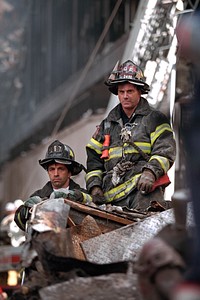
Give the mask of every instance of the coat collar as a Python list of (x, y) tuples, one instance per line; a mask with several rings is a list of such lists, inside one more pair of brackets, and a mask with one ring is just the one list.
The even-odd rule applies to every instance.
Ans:
[[(140, 115), (144, 116), (149, 114), (151, 110), (151, 108), (148, 102), (145, 98), (141, 97), (137, 107), (135, 111), (135, 116)], [(122, 108), (120, 103), (112, 109), (108, 115), (107, 120), (110, 121), (114, 121), (118, 122), (121, 118), (121, 110)]]

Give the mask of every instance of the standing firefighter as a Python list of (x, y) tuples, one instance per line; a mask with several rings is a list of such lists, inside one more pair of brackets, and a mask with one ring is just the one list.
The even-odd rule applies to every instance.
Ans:
[(109, 88), (110, 92), (118, 96), (120, 103), (110, 111), (108, 115), (102, 122), (86, 147), (87, 155), (87, 166), (86, 183), (88, 191), (93, 195), (98, 195), (101, 200), (99, 203), (110, 203), (114, 205), (136, 209), (144, 213), (154, 203), (160, 204), (159, 207), (168, 208), (169, 201), (164, 201), (164, 189), (162, 183), (166, 185), (165, 179), (167, 172), (174, 163), (176, 152), (176, 146), (173, 132), (168, 119), (164, 114), (150, 107), (146, 99), (140, 96), (149, 92), (149, 85), (145, 83), (142, 70), (131, 61), (129, 60), (120, 65), (118, 63), (105, 83)]

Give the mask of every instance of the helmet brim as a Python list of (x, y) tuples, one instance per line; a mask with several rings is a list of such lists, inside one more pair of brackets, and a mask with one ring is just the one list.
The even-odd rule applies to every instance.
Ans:
[(105, 82), (105, 86), (106, 84), (109, 88), (109, 91), (115, 95), (118, 95), (118, 85), (121, 83), (130, 83), (137, 86), (140, 90), (142, 95), (143, 94), (147, 94), (150, 90), (149, 86), (148, 84), (144, 82), (139, 80), (123, 79), (115, 79), (117, 80), (107, 81)]
[(47, 170), (49, 165), (56, 163), (64, 164), (69, 166), (69, 169), (72, 175), (78, 175), (83, 169), (83, 165), (75, 161), (70, 160), (66, 159), (60, 159), (46, 158), (48, 159), (39, 160), (39, 164), (46, 170)]

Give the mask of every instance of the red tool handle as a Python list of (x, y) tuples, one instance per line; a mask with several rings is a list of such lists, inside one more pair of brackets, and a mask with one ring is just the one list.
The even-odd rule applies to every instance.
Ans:
[[(109, 147), (110, 143), (110, 136), (111, 135), (107, 134), (106, 133), (103, 145), (103, 147)], [(109, 149), (107, 148), (102, 151), (102, 156), (100, 157), (106, 159), (109, 158)]]
[(160, 177), (160, 178), (155, 181), (151, 191), (154, 191), (157, 187), (162, 186), (164, 188), (168, 186), (171, 182), (167, 174), (164, 174), (164, 175)]

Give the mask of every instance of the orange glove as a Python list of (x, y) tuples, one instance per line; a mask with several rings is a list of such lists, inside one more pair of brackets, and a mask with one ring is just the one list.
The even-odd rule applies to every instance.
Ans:
[(153, 172), (148, 169), (145, 169), (138, 180), (137, 185), (138, 190), (143, 194), (147, 194), (151, 192), (153, 185), (156, 179), (154, 174), (153, 173)]

